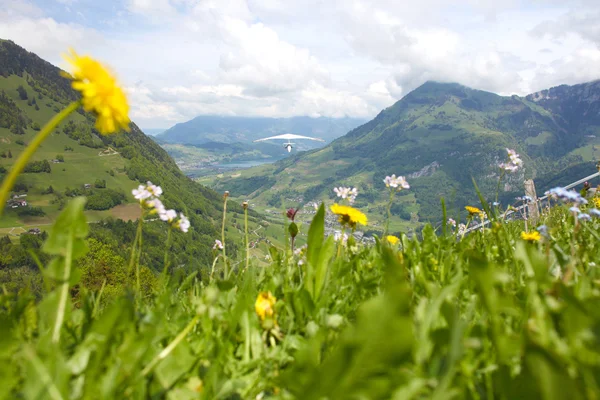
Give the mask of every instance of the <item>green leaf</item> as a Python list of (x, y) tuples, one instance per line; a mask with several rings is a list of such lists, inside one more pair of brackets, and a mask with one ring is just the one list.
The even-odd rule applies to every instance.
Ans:
[(324, 236), (325, 214), (325, 208), (322, 202), (317, 212), (310, 225), (307, 240), (307, 272), (305, 282), (305, 287), (310, 293), (314, 295), (314, 282), (315, 271), (318, 265), (320, 253), (323, 244)]
[(334, 254), (335, 249), (334, 242), (334, 238), (330, 235), (325, 242), (318, 256), (317, 263), (315, 266), (315, 280), (314, 287), (315, 299), (318, 299), (326, 283), (328, 276), (330, 261)]
[[(55, 255), (66, 256), (67, 243), (70, 237), (77, 239), (82, 239), (87, 236), (89, 229), (84, 212), (84, 206), (87, 200), (83, 197), (77, 197), (70, 201), (66, 207), (61, 213), (52, 227), (48, 238), (43, 246), (43, 251), (49, 254)], [(83, 256), (87, 250), (85, 244), (80, 241), (75, 240), (73, 243), (73, 259)]]

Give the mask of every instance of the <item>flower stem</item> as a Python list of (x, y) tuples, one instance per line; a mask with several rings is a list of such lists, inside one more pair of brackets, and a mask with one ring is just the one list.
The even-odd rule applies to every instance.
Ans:
[(389, 225), (391, 218), (391, 207), (395, 193), (394, 189), (392, 187), (390, 190), (390, 195), (388, 204), (387, 209), (387, 218), (384, 232), (383, 237), (387, 236), (389, 229)]
[(502, 170), (501, 174), (498, 181), (496, 193), (495, 202), (498, 203), (499, 193), (502, 180), (506, 172), (504, 171), (506, 170)]
[(227, 195), (224, 199), (223, 213), (222, 226), (222, 240), (221, 238), (222, 242), (223, 249), (222, 247), (224, 266), (224, 271), (225, 279), (227, 279), (228, 275), (228, 269), (226, 252), (225, 233), (226, 213), (228, 196)]
[(164, 257), (163, 278), (166, 282), (168, 270), (168, 253), (170, 248), (171, 240), (171, 235), (172, 227), (170, 224), (169, 226), (167, 238), (165, 252)]
[(197, 323), (199, 319), (199, 315), (196, 315), (168, 346), (164, 349), (146, 366), (142, 372), (142, 375), (145, 376), (162, 360), (168, 356), (174, 349), (187, 335), (194, 327)]
[(57, 313), (53, 330), (52, 341), (55, 343), (59, 343), (61, 330), (64, 320), (69, 292), (69, 285), (71, 270), (73, 247), (73, 236), (69, 233), (66, 245), (64, 269), (59, 295), (59, 300), (57, 309)]
[(75, 101), (52, 118), (34, 138), (25, 149), (18, 158), (0, 187), (0, 216), (2, 216), (5, 207), (4, 206), (19, 174), (23, 171), (29, 160), (41, 144), (56, 127), (67, 117), (81, 105), (81, 101)]
[(245, 234), (246, 254), (246, 259), (245, 272), (248, 268), (249, 266), (249, 259), (250, 255), (249, 248), (248, 225), (248, 212), (247, 208), (244, 209), (245, 227)]

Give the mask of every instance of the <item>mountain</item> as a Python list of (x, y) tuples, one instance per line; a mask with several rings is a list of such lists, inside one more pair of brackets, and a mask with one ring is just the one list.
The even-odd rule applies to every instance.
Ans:
[[(312, 118), (307, 116), (286, 118), (248, 117), (214, 116), (199, 116), (189, 121), (177, 124), (157, 137), (169, 143), (190, 144), (203, 144), (209, 142), (231, 143), (238, 142), (250, 142), (257, 139), (287, 133), (292, 133), (321, 138), (328, 142), (343, 135), (350, 130), (366, 121), (355, 118), (330, 118), (324, 117)], [(304, 149), (322, 147), (316, 142), (303, 141), (297, 144)]]
[[(222, 210), (222, 196), (186, 177), (167, 153), (132, 122), (130, 133), (102, 136), (94, 128), (94, 117), (80, 109), (75, 113), (48, 138), (33, 157), (33, 161), (19, 179), (17, 190), (27, 195), (28, 207), (7, 208), (0, 222), (0, 235), (11, 234), (14, 240), (18, 238), (15, 234), (36, 226), (46, 230), (70, 196), (87, 195), (88, 220), (101, 222), (92, 226), (92, 235), (108, 245), (117, 253), (128, 256), (127, 247), (135, 235), (135, 225), (114, 219), (135, 219), (140, 215), (139, 206), (130, 193), (132, 189), (149, 180), (164, 188), (163, 201), (167, 207), (182, 211), (190, 217), (193, 229), (186, 235), (175, 232), (172, 251), (177, 266), (206, 265), (212, 260), (211, 248), (217, 235), (216, 225)], [(28, 143), (48, 120), (68, 103), (79, 98), (79, 94), (71, 89), (70, 82), (61, 76), (58, 68), (11, 42), (2, 40), (0, 44), (0, 180)], [(167, 230), (166, 224), (150, 223), (145, 226), (144, 238), (147, 250), (142, 259), (144, 265), (161, 271)], [(242, 212), (240, 205), (231, 204), (231, 210)]]
[(441, 217), (440, 197), (444, 197), (456, 213), (466, 204), (478, 203), (472, 180), (476, 180), (479, 187), (488, 199), (494, 198), (500, 173), (498, 164), (506, 159), (506, 148), (515, 148), (525, 162), (525, 169), (504, 178), (500, 193), (505, 205), (515, 193), (522, 193), (524, 178), (535, 178), (539, 192), (547, 189), (546, 184), (584, 176), (595, 172), (593, 161), (600, 155), (600, 81), (580, 85), (562, 86), (526, 96), (502, 96), (452, 83), (427, 82), (369, 121), (323, 148), (298, 154), (274, 164), (255, 168), (212, 182), (216, 189), (224, 188), (270, 205), (280, 203), (280, 198), (306, 201), (334, 197), (333, 187), (340, 185), (356, 186), (359, 190), (358, 205), (365, 207), (378, 221), (384, 213), (387, 196), (382, 181), (387, 174), (406, 175), (412, 187), (396, 199), (392, 210), (404, 220), (397, 221), (396, 228), (414, 226), (423, 221), (439, 221)]
[(145, 134), (149, 136), (155, 136), (165, 132), (166, 129), (156, 128), (146, 128), (142, 129)]

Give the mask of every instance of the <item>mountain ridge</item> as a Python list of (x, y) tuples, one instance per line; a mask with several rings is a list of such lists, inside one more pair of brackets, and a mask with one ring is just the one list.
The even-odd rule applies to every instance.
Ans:
[[(278, 162), (271, 166), (263, 166), (213, 183), (214, 188), (246, 188), (240, 194), (266, 203), (282, 193), (291, 198), (295, 196), (305, 201), (334, 198), (332, 187), (342, 184), (357, 187), (373, 205), (372, 213), (383, 214), (385, 196), (379, 188), (385, 175), (414, 175), (410, 195), (400, 202), (404, 216), (413, 215), (410, 220), (437, 221), (441, 218), (440, 197), (448, 198), (457, 213), (463, 206), (477, 201), (471, 178), (475, 178), (480, 188), (488, 198), (493, 198), (500, 173), (497, 165), (506, 158), (505, 148), (515, 148), (525, 160), (525, 168), (516, 174), (505, 176), (500, 195), (506, 203), (513, 194), (519, 193), (524, 178), (540, 179), (540, 186), (557, 179), (549, 171), (571, 171), (566, 175), (589, 168), (593, 171), (593, 161), (600, 156), (600, 121), (596, 111), (600, 105), (596, 98), (599, 81), (570, 86), (565, 85), (549, 89), (551, 95), (503, 96), (457, 84), (429, 81), (380, 112), (376, 117), (322, 148), (303, 153)], [(248, 184), (262, 182), (260, 176), (271, 176), (283, 182), (268, 187)], [(328, 176), (319, 175), (319, 170), (328, 171)], [(551, 99), (555, 92), (559, 100)], [(400, 221), (397, 226), (407, 226)]]

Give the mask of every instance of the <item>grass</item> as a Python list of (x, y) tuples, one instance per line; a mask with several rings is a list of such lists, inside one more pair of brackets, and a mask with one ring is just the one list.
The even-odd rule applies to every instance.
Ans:
[[(236, 268), (230, 277), (222, 276), (223, 266), (217, 262), (215, 277), (198, 281), (195, 274), (185, 277), (172, 276), (169, 284), (134, 302), (135, 293), (109, 294), (93, 293), (84, 291), (74, 312), (67, 314), (55, 345), (48, 340), (55, 315), (52, 291), (38, 305), (24, 293), (17, 297), (10, 293), (0, 293), (0, 314), (13, 334), (5, 336), (6, 351), (0, 354), (2, 364), (1, 391), (12, 398), (30, 392), (42, 398), (54, 392), (55, 397), (112, 398), (122, 393), (133, 398), (193, 399), (198, 398), (345, 399), (349, 398), (400, 399), (482, 398), (595, 399), (598, 385), (599, 334), (600, 274), (594, 261), (600, 257), (600, 219), (577, 223), (565, 205), (544, 211), (541, 221), (549, 232), (538, 242), (526, 242), (520, 238), (524, 223), (495, 221), (490, 228), (460, 238), (450, 229), (445, 236), (426, 225), (421, 238), (402, 236), (398, 246), (383, 241), (367, 246), (351, 242), (339, 248), (323, 236), (325, 218), (324, 207), (312, 219), (306, 240), (309, 247), (298, 255), (272, 249), (270, 261), (254, 258), (248, 271)], [(50, 237), (68, 234), (67, 225), (52, 231)], [(52, 369), (61, 379), (47, 380), (44, 374)], [(241, 221), (240, 215), (228, 215), (231, 224)], [(242, 260), (231, 260), (233, 266), (243, 265)], [(274, 224), (265, 229), (284, 228)]]
[[(53, 134), (41, 146), (32, 158), (33, 161), (52, 160), (59, 154), (63, 155), (65, 163), (51, 164), (52, 173), (24, 173), (18, 180), (30, 187), (27, 200), (32, 205), (41, 207), (49, 217), (48, 223), (52, 222), (58, 214), (58, 207), (50, 203), (54, 195), (40, 195), (41, 191), (51, 185), (55, 190), (63, 192), (67, 188), (82, 188), (84, 184), (93, 184), (96, 179), (106, 180), (107, 187), (122, 191), (127, 194), (127, 202), (133, 202), (133, 198), (130, 194), (136, 183), (130, 180), (123, 171), (127, 161), (118, 154), (106, 156), (99, 156), (105, 148), (91, 148), (79, 145), (79, 143), (65, 135), (59, 127), (59, 133)], [(63, 108), (63, 104), (56, 102), (45, 96), (40, 100), (35, 92), (28, 84), (25, 76), (10, 75), (9, 77), (0, 77), (0, 87), (21, 109), (26, 110), (26, 116), (42, 127), (55, 113), (54, 107)], [(25, 147), (15, 142), (20, 139), (27, 144), (37, 133), (30, 124), (24, 135), (14, 135), (6, 128), (0, 128), (0, 146), (3, 151), (11, 151), (13, 158), (0, 158), (0, 165), (8, 169)], [(30, 221), (21, 219), (8, 213), (0, 218), (0, 227), (27, 226), (32, 225)], [(16, 89), (20, 84), (25, 88), (30, 99), (34, 97), (40, 109), (36, 111), (34, 106), (27, 106), (27, 100), (21, 100)], [(122, 211), (117, 209), (116, 214), (92, 212), (88, 212), (89, 218), (94, 220), (111, 215), (119, 215)], [(84, 116), (74, 112), (69, 119), (78, 122), (84, 121)], [(73, 147), (74, 151), (65, 151), (65, 146)], [(129, 212), (125, 212), (124, 216), (128, 217)]]

